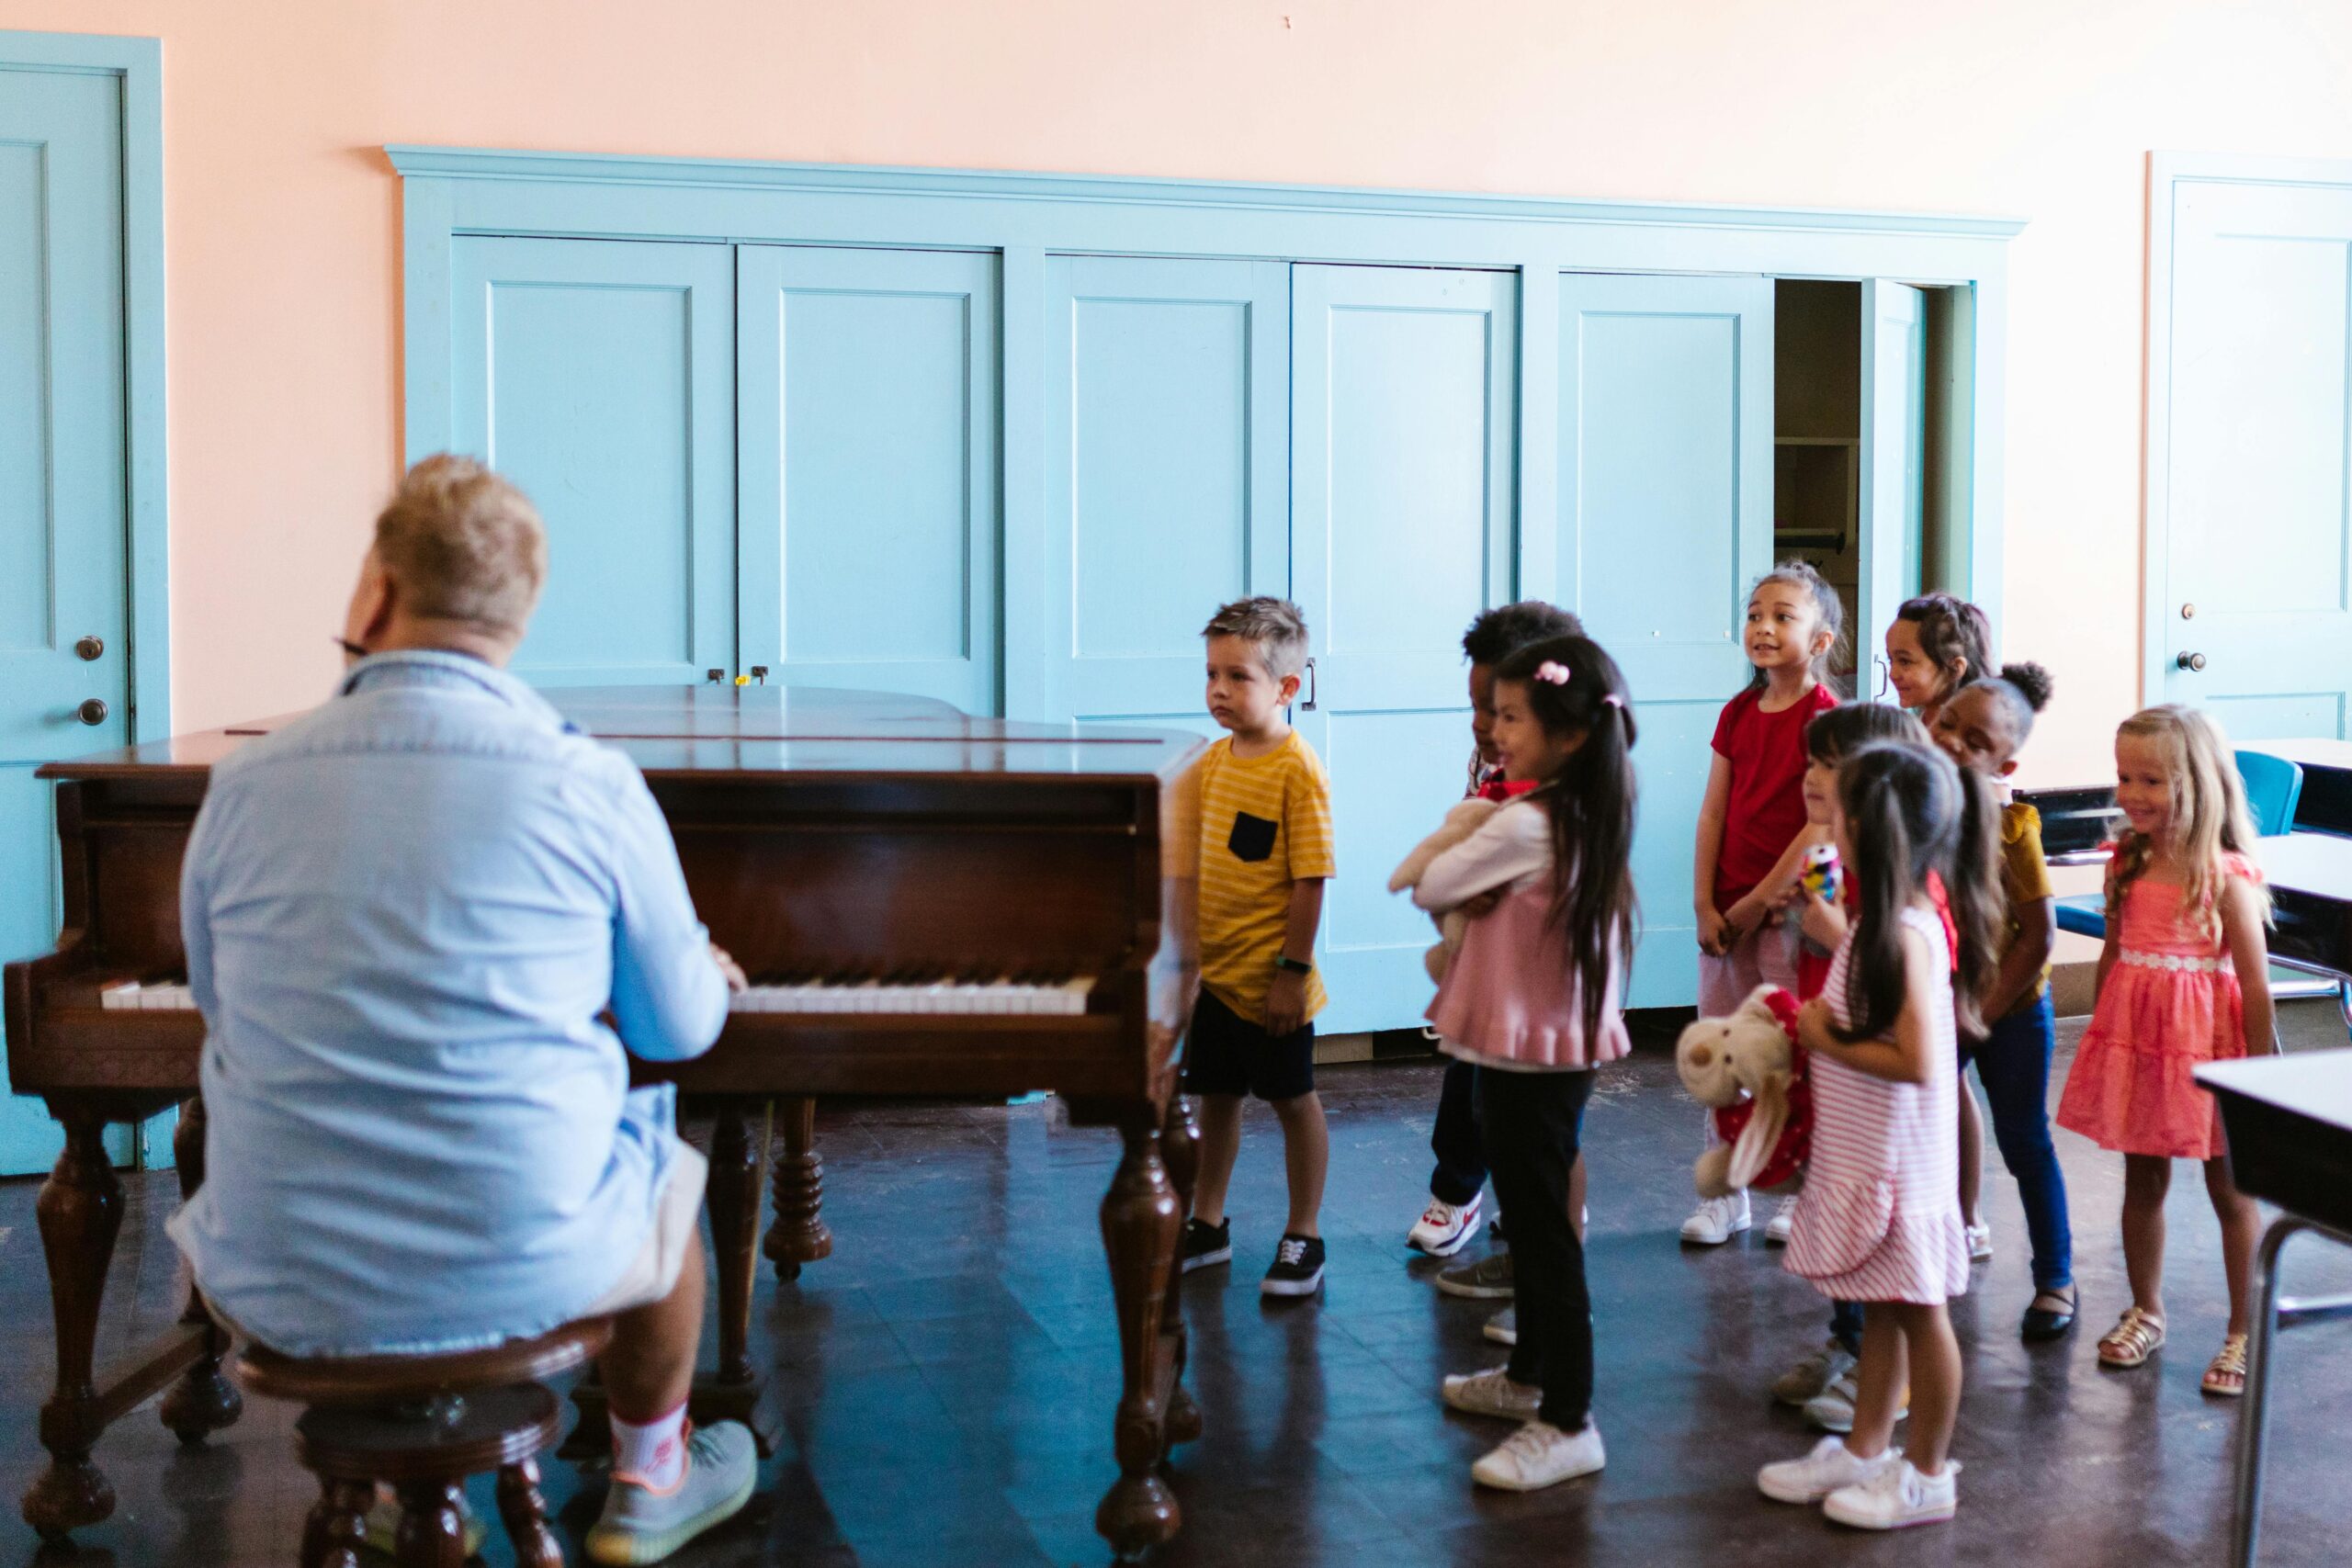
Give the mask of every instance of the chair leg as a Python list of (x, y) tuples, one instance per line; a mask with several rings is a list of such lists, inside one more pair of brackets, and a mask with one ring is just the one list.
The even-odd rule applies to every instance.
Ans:
[(401, 1515), (396, 1540), (395, 1560), (399, 1568), (462, 1568), (466, 1558), (459, 1481), (452, 1479), (403, 1483), (400, 1489)]
[(514, 1549), (518, 1568), (564, 1568), (563, 1551), (547, 1522), (544, 1498), (538, 1489), (539, 1472), (535, 1460), (528, 1458), (499, 1470), (496, 1486), (498, 1506)]
[(366, 1515), (375, 1497), (374, 1488), (366, 1483), (323, 1479), (321, 1499), (314, 1505), (306, 1520), (300, 1557), (301, 1568), (362, 1568), (362, 1552), (366, 1540)]

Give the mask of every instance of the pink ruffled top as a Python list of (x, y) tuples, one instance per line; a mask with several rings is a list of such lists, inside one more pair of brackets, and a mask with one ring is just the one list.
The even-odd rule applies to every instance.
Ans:
[(1491, 1067), (1515, 1071), (1580, 1071), (1624, 1056), (1631, 1046), (1621, 1007), (1622, 964), (1611, 966), (1596, 1039), (1586, 1039), (1581, 995), (1562, 935), (1552, 919), (1549, 874), (1515, 885), (1493, 911), (1471, 922), (1426, 1015), (1448, 1054)]

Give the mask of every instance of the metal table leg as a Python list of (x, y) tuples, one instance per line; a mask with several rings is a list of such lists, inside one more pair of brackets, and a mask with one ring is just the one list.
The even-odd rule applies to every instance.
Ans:
[(2284, 1215), (2267, 1227), (2255, 1263), (2255, 1310), (2250, 1334), (2245, 1411), (2241, 1430), (2233, 1506), (2234, 1537), (2233, 1562), (2238, 1568), (2253, 1568), (2256, 1552), (2271, 1357), (2277, 1324), (2278, 1267), (2279, 1252), (2286, 1241), (2305, 1227), (2301, 1221)]

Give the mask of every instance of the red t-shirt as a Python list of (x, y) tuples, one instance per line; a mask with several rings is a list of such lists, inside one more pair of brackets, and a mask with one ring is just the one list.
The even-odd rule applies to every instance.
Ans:
[(1827, 685), (1816, 682), (1807, 694), (1777, 714), (1762, 712), (1758, 690), (1745, 690), (1724, 707), (1713, 738), (1713, 749), (1730, 763), (1731, 781), (1715, 878), (1716, 907), (1723, 911), (1758, 885), (1807, 822), (1802, 787), (1808, 759), (1804, 732), (1813, 717), (1838, 703)]

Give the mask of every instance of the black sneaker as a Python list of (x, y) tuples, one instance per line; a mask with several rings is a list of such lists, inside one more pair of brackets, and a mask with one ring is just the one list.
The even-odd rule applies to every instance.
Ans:
[(1185, 1274), (1198, 1269), (1229, 1262), (1232, 1257), (1229, 1216), (1213, 1227), (1191, 1217), (1186, 1220), (1182, 1239), (1182, 1269)]
[(1321, 1238), (1285, 1234), (1278, 1247), (1276, 1258), (1261, 1281), (1261, 1293), (1270, 1297), (1298, 1297), (1311, 1295), (1319, 1288), (1325, 1263), (1325, 1246)]

